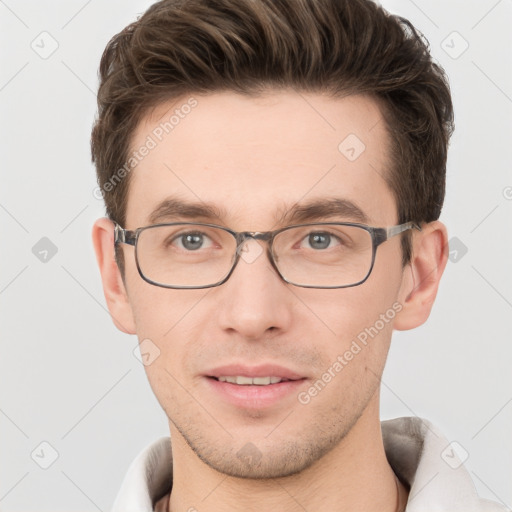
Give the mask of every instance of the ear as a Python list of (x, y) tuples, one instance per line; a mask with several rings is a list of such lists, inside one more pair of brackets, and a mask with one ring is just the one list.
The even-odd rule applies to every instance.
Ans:
[(447, 263), (449, 251), (448, 246), (448, 237), (446, 227), (439, 220), (424, 225), (421, 232), (417, 231), (413, 233), (411, 262), (404, 268), (403, 277), (398, 299), (404, 308), (395, 316), (394, 328), (398, 330), (405, 330), (414, 328), (423, 324), (429, 316), (438, 290), (440, 280)]
[(114, 240), (114, 226), (113, 222), (106, 218), (101, 218), (94, 223), (92, 234), (93, 243), (100, 272), (103, 285), (104, 295), (113, 321), (118, 329), (128, 334), (136, 334), (133, 314), (123, 280), (115, 259)]

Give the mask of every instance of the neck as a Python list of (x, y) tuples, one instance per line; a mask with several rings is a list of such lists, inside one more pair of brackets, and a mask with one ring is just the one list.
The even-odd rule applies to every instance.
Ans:
[(199, 459), (170, 422), (173, 458), (173, 482), (170, 503), (170, 512), (185, 511), (217, 512), (275, 510), (290, 512), (309, 510), (384, 512), (397, 512), (397, 499), (403, 512), (408, 493), (400, 483), (397, 497), (397, 480), (386, 458), (381, 433), (377, 398), (373, 400), (345, 438), (327, 454), (308, 468), (294, 475), (266, 480), (245, 479), (227, 476), (211, 468)]

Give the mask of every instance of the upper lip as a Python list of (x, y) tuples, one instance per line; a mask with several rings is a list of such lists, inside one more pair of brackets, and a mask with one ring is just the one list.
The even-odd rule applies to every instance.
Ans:
[(273, 364), (269, 364), (254, 366), (250, 366), (239, 364), (231, 364), (217, 367), (205, 373), (209, 377), (213, 377), (217, 378), (221, 376), (244, 376), (253, 378), (256, 377), (265, 377), (269, 376), (278, 377), (282, 379), (295, 380), (303, 379), (305, 377), (285, 367)]

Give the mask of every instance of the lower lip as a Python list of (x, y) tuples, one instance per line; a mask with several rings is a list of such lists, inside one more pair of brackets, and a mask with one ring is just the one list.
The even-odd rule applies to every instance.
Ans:
[(206, 379), (210, 387), (225, 400), (231, 404), (238, 407), (255, 409), (269, 407), (277, 403), (287, 397), (294, 394), (297, 395), (300, 387), (303, 386), (306, 379), (302, 379), (290, 381), (285, 381), (274, 384), (264, 385), (240, 385), (219, 381), (214, 378), (208, 377)]

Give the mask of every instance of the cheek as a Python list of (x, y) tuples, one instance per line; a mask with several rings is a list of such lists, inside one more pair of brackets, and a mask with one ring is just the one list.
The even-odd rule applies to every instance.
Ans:
[[(386, 260), (384, 256), (391, 256), (382, 251), (380, 264), (378, 258), (369, 279), (360, 286), (337, 290), (331, 290), (329, 294), (312, 293), (302, 297), (304, 303), (308, 305), (310, 310), (315, 312), (318, 318), (317, 324), (319, 343), (323, 344), (322, 350), (327, 357), (322, 363), (331, 364), (346, 353), (344, 360), (358, 361), (353, 367), (363, 367), (368, 364), (377, 370), (384, 364), (391, 338), (395, 316), (403, 307), (397, 300), (400, 284), (401, 268), (395, 257)], [(310, 313), (297, 320), (305, 328), (311, 330), (312, 318)]]
[(132, 294), (137, 299), (132, 305), (141, 354), (143, 361), (145, 353), (149, 354), (144, 366), (147, 377), (154, 394), (165, 410), (168, 404), (181, 403), (184, 397), (180, 397), (181, 383), (190, 382), (190, 375), (194, 373), (191, 364), (191, 356), (197, 353), (196, 340), (200, 339), (200, 330), (204, 324), (204, 318), (200, 318), (204, 313), (199, 305), (207, 290), (193, 290), (185, 291), (160, 288), (144, 283)]
[(190, 356), (196, 352), (195, 341), (201, 338), (199, 330), (205, 326), (204, 311), (200, 304), (209, 290), (179, 290), (167, 289), (151, 285), (142, 281), (134, 284), (131, 304), (142, 356), (144, 360), (144, 352), (149, 353), (149, 357), (155, 361), (144, 365), (150, 383), (155, 392), (163, 387), (167, 389), (176, 387), (176, 383), (172, 377), (176, 378), (179, 382), (183, 382), (183, 377), (190, 373)]
[(185, 323), (195, 308), (202, 300), (209, 290), (182, 290), (168, 289), (152, 285), (142, 280), (135, 269), (127, 283), (127, 292), (132, 309), (139, 339), (147, 338), (162, 339), (173, 337), (175, 329)]
[[(391, 331), (394, 317), (400, 306), (396, 302), (398, 291), (396, 283), (382, 279), (380, 283), (367, 283), (357, 287), (329, 291), (330, 295), (323, 292), (321, 296), (302, 296), (302, 301), (309, 311), (302, 314), (297, 313), (297, 322), (310, 331), (313, 326), (318, 333), (320, 338), (331, 340), (327, 345), (336, 344), (338, 349), (344, 347), (347, 342), (377, 323), (379, 330)], [(380, 320), (384, 314), (384, 328)]]
[(298, 400), (301, 405), (311, 405), (306, 410), (319, 421), (331, 422), (336, 417), (340, 421), (349, 419), (362, 412), (378, 388), (389, 348), (393, 327), (393, 320), (397, 312), (392, 291), (377, 294), (375, 288), (362, 286), (340, 290), (331, 300), (311, 305), (311, 309), (318, 308), (322, 313), (323, 328), (316, 342), (322, 354), (321, 362), (315, 369), (315, 378), (311, 381), (310, 386), (299, 395)]

